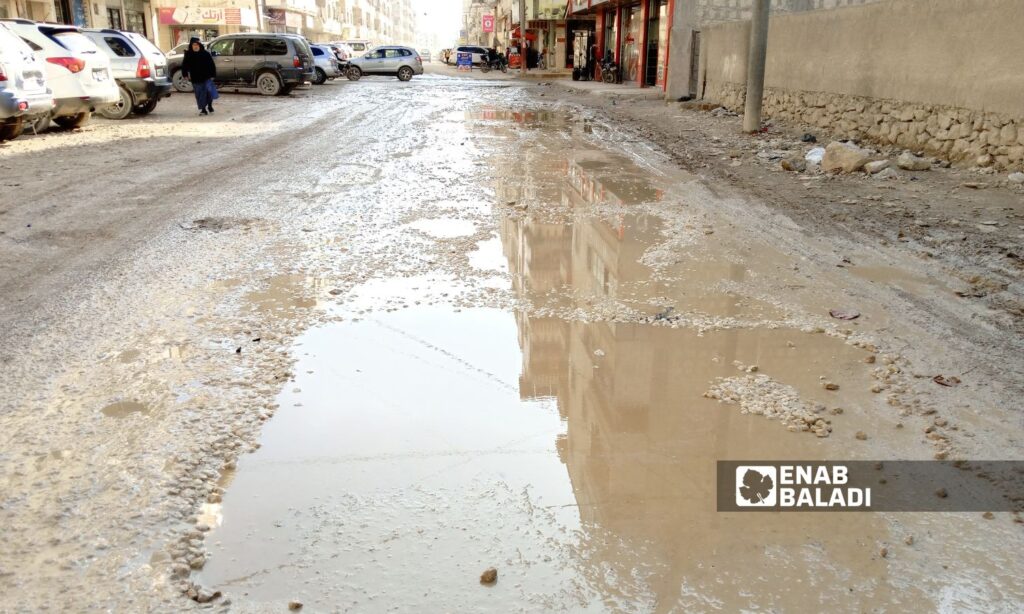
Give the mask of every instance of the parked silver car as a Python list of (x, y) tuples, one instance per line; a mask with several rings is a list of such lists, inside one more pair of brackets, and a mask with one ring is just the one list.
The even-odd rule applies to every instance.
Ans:
[(47, 86), (44, 67), (35, 56), (31, 47), (4, 25), (0, 22), (0, 141), (16, 138), (21, 134), (27, 121), (31, 121), (34, 117), (48, 115), (54, 104), (52, 91)]
[(422, 75), (424, 71), (422, 59), (418, 52), (413, 48), (401, 46), (382, 46), (374, 49), (362, 56), (350, 60), (346, 75), (349, 79), (354, 81), (360, 79), (364, 74), (371, 75), (386, 75), (395, 76), (402, 81), (410, 81), (414, 75)]
[(160, 99), (170, 95), (172, 87), (167, 71), (167, 61), (163, 53), (144, 37), (136, 33), (107, 29), (83, 29), (83, 33), (91, 39), (110, 59), (112, 73), (119, 87), (120, 100), (113, 105), (98, 109), (99, 113), (109, 119), (124, 119), (133, 112), (139, 115), (145, 115), (153, 111)]
[(44, 64), (47, 84), (53, 90), (55, 105), (50, 113), (42, 116), (33, 122), (33, 128), (40, 132), (48, 128), (51, 120), (62, 128), (69, 129), (80, 127), (89, 121), (93, 111), (116, 103), (120, 98), (117, 85), (111, 75), (110, 60), (78, 27), (60, 24), (37, 22), (21, 19), (7, 19), (2, 22), (30, 46), (38, 59), (46, 60)]
[(329, 79), (333, 79), (342, 75), (340, 63), (332, 48), (326, 45), (310, 44), (313, 55), (314, 63), (314, 73), (313, 83), (319, 85), (324, 83)]

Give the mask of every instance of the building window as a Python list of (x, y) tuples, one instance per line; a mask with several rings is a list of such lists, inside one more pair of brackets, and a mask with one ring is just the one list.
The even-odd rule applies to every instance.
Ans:
[(120, 9), (112, 8), (107, 9), (108, 24), (110, 28), (118, 30), (123, 30), (122, 16), (121, 15)]
[(74, 24), (69, 0), (56, 0), (54, 3), (56, 21), (59, 23), (68, 24)]
[(125, 11), (125, 30), (147, 36), (145, 15), (141, 12), (133, 11)]

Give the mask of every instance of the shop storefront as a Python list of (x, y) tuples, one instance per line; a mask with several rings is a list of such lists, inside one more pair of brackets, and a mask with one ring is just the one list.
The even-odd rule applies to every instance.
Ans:
[(593, 16), (596, 20), (595, 32), (597, 48), (603, 58), (609, 57), (618, 65), (622, 83), (638, 86), (666, 88), (669, 57), (670, 28), (674, 0), (569, 0), (569, 20), (585, 16)]
[(135, 32), (148, 37), (150, 33), (146, 18), (146, 8), (142, 0), (106, 0), (106, 25), (110, 28)]
[[(572, 70), (574, 66), (574, 48), (576, 31), (594, 32), (594, 19), (592, 15), (583, 15), (567, 20), (567, 3), (563, 0), (538, 0), (527, 4), (527, 31), (525, 43), (525, 50), (529, 60), (528, 68), (541, 68), (554, 71)], [(515, 27), (510, 38), (509, 47), (518, 50), (524, 43), (519, 28)], [(519, 22), (517, 8), (514, 3), (510, 22), (517, 26)]]
[(255, 11), (247, 8), (198, 8), (176, 7), (157, 7), (157, 21), (160, 30), (156, 39), (161, 49), (168, 50), (195, 37), (208, 41), (220, 35), (255, 30), (258, 24)]

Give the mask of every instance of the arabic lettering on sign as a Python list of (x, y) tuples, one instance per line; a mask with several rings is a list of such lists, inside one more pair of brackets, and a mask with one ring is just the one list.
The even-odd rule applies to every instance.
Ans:
[(226, 18), (224, 9), (214, 8), (208, 8), (188, 9), (187, 8), (158, 8), (158, 19), (160, 24), (165, 25), (226, 25)]

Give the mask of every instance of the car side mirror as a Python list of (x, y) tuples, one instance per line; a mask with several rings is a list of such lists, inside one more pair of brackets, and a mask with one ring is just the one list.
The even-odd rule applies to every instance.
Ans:
[(218, 53), (220, 52), (215, 51), (210, 51), (211, 56), (215, 57), (221, 54)]

